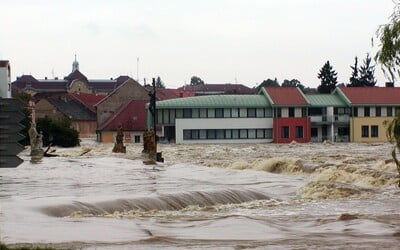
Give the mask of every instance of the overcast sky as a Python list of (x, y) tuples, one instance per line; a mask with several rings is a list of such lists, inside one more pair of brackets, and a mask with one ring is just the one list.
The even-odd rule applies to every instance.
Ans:
[[(108, 0), (71, 0), (67, 1), (45, 0), (18, 0), (14, 1), (2, 1), (1, 8), (2, 25), (0, 29), (0, 59), (11, 61), (12, 80), (23, 74), (31, 74), (37, 78), (67, 76), (71, 71), (75, 52), (80, 65), (80, 71), (90, 79), (105, 79), (122, 75), (129, 75), (143, 83), (143, 78), (161, 77), (167, 87), (174, 88), (190, 82), (191, 76), (197, 75), (207, 83), (240, 83), (252, 87), (268, 78), (277, 78), (280, 83), (285, 79), (298, 79), (306, 86), (315, 87), (320, 84), (317, 74), (327, 59), (338, 73), (338, 82), (348, 82), (355, 55), (364, 60), (366, 53), (375, 54), (376, 48), (372, 47), (371, 40), (380, 24), (387, 23), (394, 7), (392, 0)], [(385, 79), (379, 65), (375, 72), (379, 86), (384, 86)]]

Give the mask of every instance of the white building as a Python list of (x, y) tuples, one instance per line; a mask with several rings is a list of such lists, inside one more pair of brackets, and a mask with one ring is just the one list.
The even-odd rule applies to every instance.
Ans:
[(10, 98), (11, 96), (10, 88), (11, 80), (11, 73), (9, 61), (5, 60), (0, 60), (0, 97), (3, 98)]

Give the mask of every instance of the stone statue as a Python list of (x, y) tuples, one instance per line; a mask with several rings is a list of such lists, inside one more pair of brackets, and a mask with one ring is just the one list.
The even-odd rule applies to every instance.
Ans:
[(42, 132), (38, 133), (36, 129), (36, 125), (35, 123), (31, 123), (31, 126), (28, 132), (30, 138), (31, 152), (31, 162), (37, 163), (38, 162), (43, 158), (44, 152), (42, 148), (43, 140), (43, 136)]
[(116, 142), (112, 151), (112, 152), (119, 153), (126, 153), (126, 148), (123, 143), (124, 137), (123, 129), (121, 124), (120, 123), (117, 130), (116, 141)]

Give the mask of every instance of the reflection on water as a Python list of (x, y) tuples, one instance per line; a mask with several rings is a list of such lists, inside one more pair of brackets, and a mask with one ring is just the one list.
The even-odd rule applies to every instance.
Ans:
[(339, 248), (372, 249), (380, 248), (397, 249), (400, 239), (400, 192), (396, 187), (397, 178), (396, 166), (390, 159), (390, 144), (289, 144), (207, 145), (159, 145), (166, 162), (153, 167), (142, 164), (141, 145), (127, 144), (127, 154), (115, 154), (111, 152), (113, 145), (84, 141), (83, 146), (70, 149), (56, 149), (60, 157), (44, 158), (37, 164), (29, 163), (29, 150), (20, 153), (25, 163), (15, 169), (0, 169), (0, 241), (9, 244), (33, 243), (37, 245), (50, 243), (56, 248), (111, 249), (153, 249), (157, 247), (169, 249), (285, 249), (296, 248), (335, 249)]

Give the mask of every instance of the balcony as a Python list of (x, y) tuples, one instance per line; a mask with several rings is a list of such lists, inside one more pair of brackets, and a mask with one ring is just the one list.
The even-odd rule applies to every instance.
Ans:
[(349, 123), (349, 115), (323, 115), (319, 116), (310, 116), (311, 123), (318, 124), (324, 124), (341, 123)]

